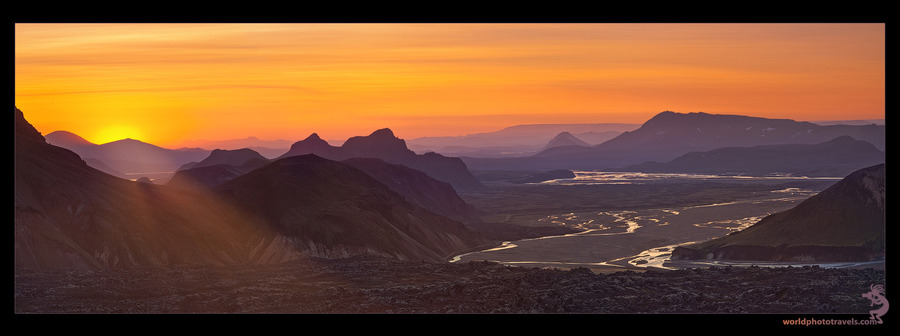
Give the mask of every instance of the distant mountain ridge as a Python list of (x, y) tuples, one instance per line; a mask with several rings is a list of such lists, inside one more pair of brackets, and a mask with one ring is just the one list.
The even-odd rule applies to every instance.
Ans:
[(638, 128), (640, 124), (612, 123), (597, 123), (593, 124), (526, 124), (507, 127), (498, 131), (470, 134), (461, 136), (425, 137), (407, 140), (409, 148), (419, 153), (423, 153), (431, 151), (450, 156), (491, 157), (510, 157), (529, 156), (539, 151), (560, 132), (567, 132), (590, 144), (598, 144), (608, 140), (624, 132)]
[(885, 145), (885, 125), (833, 125), (823, 126), (807, 122), (799, 122), (788, 119), (774, 119), (736, 115), (710, 114), (701, 112), (681, 113), (666, 111), (658, 114), (633, 131), (627, 131), (612, 139), (590, 148), (566, 147), (550, 148), (531, 157), (496, 159), (461, 157), (469, 167), (476, 170), (505, 169), (534, 169), (541, 170), (564, 169), (603, 169), (618, 168), (650, 161), (665, 162), (690, 152), (711, 150), (726, 147), (744, 147), (780, 144), (813, 144), (825, 142), (840, 136), (847, 135), (859, 140), (868, 142), (883, 150)]
[(622, 170), (652, 173), (684, 173), (762, 175), (787, 174), (798, 176), (845, 176), (853, 171), (885, 161), (884, 153), (868, 142), (856, 140), (849, 136), (840, 136), (829, 141), (817, 144), (798, 144), (764, 145), (748, 147), (728, 147), (702, 152), (691, 152), (665, 163), (648, 162), (623, 168)]
[(886, 239), (885, 164), (879, 164), (855, 171), (825, 190), (805, 200), (791, 209), (768, 216), (748, 228), (730, 235), (705, 242), (676, 248), (673, 252), (672, 260), (746, 260), (769, 261), (809, 261), (832, 262), (877, 260), (884, 257)]
[(451, 184), (455, 188), (473, 188), (481, 186), (468, 169), (463, 161), (458, 158), (448, 157), (435, 153), (428, 153), (420, 155), (408, 149), (404, 140), (396, 137), (390, 129), (378, 129), (368, 136), (359, 136), (351, 137), (340, 146), (333, 146), (329, 144), (314, 133), (305, 139), (294, 143), (288, 152), (279, 157), (279, 159), (300, 155), (315, 154), (321, 157), (337, 161), (341, 161), (352, 158), (377, 158), (390, 163), (401, 164), (410, 168), (422, 171), (434, 178)]
[(590, 147), (591, 145), (568, 132), (561, 132), (547, 143), (542, 150), (559, 147), (575, 146), (584, 147)]
[(294, 141), (281, 139), (271, 140), (264, 140), (254, 136), (237, 139), (213, 140), (202, 140), (202, 139), (186, 141), (182, 143), (182, 147), (193, 148), (200, 148), (208, 150), (220, 149), (223, 150), (234, 150), (244, 148), (252, 149), (267, 158), (275, 158), (286, 152)]
[(168, 149), (133, 139), (124, 139), (103, 144), (93, 144), (74, 134), (64, 131), (56, 131), (47, 135), (46, 141), (53, 145), (71, 150), (84, 159), (97, 159), (113, 170), (126, 174), (133, 173), (164, 172), (171, 172), (188, 162), (201, 160), (208, 155), (210, 151), (197, 148)]

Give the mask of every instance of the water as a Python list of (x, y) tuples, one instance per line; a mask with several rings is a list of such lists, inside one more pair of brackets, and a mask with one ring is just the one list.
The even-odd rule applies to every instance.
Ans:
[(564, 179), (559, 179), (541, 182), (541, 184), (554, 185), (590, 185), (613, 184), (638, 184), (661, 183), (676, 181), (716, 181), (739, 182), (762, 182), (766, 181), (775, 182), (781, 182), (795, 180), (839, 180), (843, 177), (814, 177), (783, 175), (761, 176), (726, 175), (698, 174), (666, 173), (617, 172), (583, 171), (573, 171), (577, 177)]
[[(582, 230), (578, 233), (507, 242), (498, 247), (457, 256), (451, 261), (488, 260), (511, 265), (554, 267), (598, 267), (643, 268), (652, 267), (670, 269), (696, 267), (706, 267), (701, 264), (671, 265), (670, 260), (672, 250), (677, 246), (699, 242), (723, 236), (731, 232), (747, 228), (770, 214), (788, 209), (812, 195), (815, 191), (792, 187), (772, 190), (768, 197), (757, 197), (734, 201), (678, 207), (616, 211), (597, 211), (550, 214), (537, 220), (548, 225), (561, 225)], [(575, 178), (547, 181), (540, 184), (564, 185), (638, 184), (709, 180), (771, 183), (777, 181), (818, 179), (823, 180), (838, 180), (842, 177), (820, 177), (772, 176), (762, 177), (683, 174), (658, 174), (577, 171)], [(846, 264), (818, 264), (824, 267), (840, 267)], [(739, 267), (743, 264), (730, 263)]]

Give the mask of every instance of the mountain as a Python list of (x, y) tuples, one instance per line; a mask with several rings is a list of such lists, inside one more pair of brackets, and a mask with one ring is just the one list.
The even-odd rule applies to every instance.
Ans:
[(161, 172), (172, 172), (188, 162), (199, 161), (209, 155), (209, 151), (197, 148), (168, 149), (132, 139), (124, 139), (99, 145), (88, 142), (82, 138), (69, 132), (57, 131), (48, 134), (47, 142), (53, 145), (71, 150), (84, 159), (95, 159), (103, 163), (111, 169), (126, 174)]
[[(15, 166), (14, 170), (15, 226), (14, 254), (16, 267), (89, 269), (143, 265), (206, 264), (215, 265), (254, 262), (265, 263), (289, 258), (295, 252), (278, 244), (271, 244), (274, 236), (265, 227), (254, 225), (252, 219), (235, 217), (229, 220), (221, 216), (224, 211), (216, 199), (196, 193), (177, 193), (162, 186), (125, 180), (111, 176), (90, 167), (74, 152), (46, 143), (43, 137), (25, 120), (22, 111), (15, 109)], [(254, 249), (268, 251), (268, 255), (254, 254)]]
[[(409, 202), (460, 222), (469, 223), (480, 221), (481, 212), (465, 202), (449, 183), (439, 181), (420, 171), (397, 164), (391, 164), (379, 159), (369, 158), (351, 158), (341, 162), (352, 166), (373, 177), (394, 191), (400, 193)], [(191, 167), (178, 171), (166, 185), (179, 188), (212, 188), (250, 172), (269, 163), (269, 160), (260, 160), (253, 154), (231, 155), (237, 151), (215, 151), (208, 159)], [(232, 156), (227, 159), (221, 156), (226, 155)], [(241, 156), (244, 159), (234, 159)]]
[(462, 136), (440, 137), (425, 137), (407, 140), (410, 149), (418, 153), (435, 152), (450, 156), (484, 157), (511, 157), (530, 156), (541, 150), (549, 141), (561, 132), (568, 132), (589, 143), (598, 144), (610, 139), (626, 131), (634, 130), (641, 125), (635, 124), (605, 123), (595, 124), (532, 124), (511, 126), (498, 131), (472, 134)]
[(403, 195), (407, 201), (452, 219), (465, 223), (480, 222), (480, 211), (468, 204), (460, 197), (452, 186), (448, 183), (437, 180), (420, 171), (409, 168), (403, 165), (388, 163), (380, 159), (368, 158), (352, 158), (340, 162), (353, 166), (386, 185), (391, 189)]
[(54, 131), (44, 136), (45, 141), (56, 146), (65, 148), (71, 146), (84, 146), (97, 145), (73, 133), (66, 131)]
[(725, 260), (791, 261), (863, 261), (883, 258), (885, 250), (885, 216), (886, 212), (885, 195), (885, 164), (880, 164), (855, 171), (837, 183), (788, 210), (770, 215), (748, 228), (726, 236), (701, 243), (676, 248), (673, 252), (672, 260), (708, 259)]
[(268, 163), (269, 160), (254, 150), (247, 148), (240, 149), (230, 150), (217, 149), (213, 150), (206, 158), (199, 162), (191, 162), (181, 166), (178, 170), (183, 170), (192, 168), (196, 168), (222, 164), (237, 166), (245, 165), (249, 162), (257, 162), (261, 164)]
[(584, 147), (590, 147), (591, 145), (585, 142), (568, 132), (562, 132), (548, 142), (543, 148), (543, 150), (559, 147), (573, 146)]
[[(285, 158), (243, 174), (213, 188), (186, 189), (120, 179), (91, 168), (75, 152), (49, 144), (24, 118), (22, 112), (16, 109), (15, 146), (15, 235), (14, 252), (16, 267), (43, 269), (88, 269), (167, 265), (227, 265), (251, 263), (279, 263), (304, 256), (337, 257), (369, 254), (408, 260), (445, 261), (447, 256), (483, 245), (484, 239), (461, 223), (411, 203), (376, 179), (349, 165), (309, 155)], [(225, 164), (214, 164), (199, 169), (229, 166)]]
[(311, 154), (283, 158), (217, 186), (213, 190), (233, 205), (234, 212), (249, 214), (261, 219), (304, 253), (325, 257), (340, 257), (363, 254), (372, 254), (407, 260), (443, 261), (456, 252), (471, 249), (483, 243), (483, 239), (463, 224), (408, 202), (404, 197), (379, 181), (351, 165), (326, 159)]
[(463, 161), (458, 158), (448, 157), (435, 153), (428, 153), (420, 155), (408, 149), (404, 140), (397, 138), (390, 129), (378, 129), (368, 136), (359, 136), (351, 137), (339, 147), (330, 145), (315, 133), (306, 138), (292, 145), (290, 150), (278, 159), (299, 155), (312, 154), (335, 161), (340, 161), (352, 158), (377, 158), (390, 163), (401, 164), (410, 168), (422, 171), (434, 178), (451, 184), (455, 188), (462, 189), (482, 186), (471, 174)]
[(785, 174), (800, 176), (845, 176), (853, 171), (885, 161), (885, 154), (870, 143), (853, 139), (849, 136), (840, 136), (832, 140), (818, 144), (799, 144), (765, 145), (749, 147), (728, 147), (702, 152), (691, 152), (666, 163), (648, 162), (623, 168), (623, 170), (653, 173), (686, 173), (762, 175)]
[(800, 122), (788, 119), (774, 119), (736, 115), (710, 114), (701, 112), (691, 113), (678, 113), (666, 111), (654, 116), (635, 130), (625, 132), (614, 138), (590, 148), (572, 147), (561, 147), (551, 148), (530, 157), (501, 159), (490, 159), (466, 157), (462, 158), (472, 170), (496, 170), (513, 169), (536, 170), (571, 169), (604, 169), (619, 168), (649, 161), (666, 162), (690, 152), (711, 150), (726, 147), (744, 147), (780, 144), (817, 144), (844, 135), (873, 144), (880, 150), (884, 150), (885, 140), (885, 125), (833, 125), (823, 126), (807, 122)]
[(238, 139), (214, 140), (193, 140), (182, 142), (182, 147), (194, 148), (213, 149), (219, 149), (232, 150), (244, 148), (252, 149), (267, 158), (274, 158), (284, 153), (290, 147), (293, 142), (288, 140), (279, 139), (275, 140), (264, 140), (251, 136), (250, 137)]
[(183, 188), (207, 188), (218, 185), (270, 163), (270, 161), (252, 149), (245, 148), (233, 150), (213, 150), (208, 157), (199, 162), (188, 163), (179, 168), (166, 184), (168, 186)]

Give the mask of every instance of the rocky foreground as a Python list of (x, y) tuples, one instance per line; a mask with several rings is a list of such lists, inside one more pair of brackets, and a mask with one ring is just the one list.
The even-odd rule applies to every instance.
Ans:
[(112, 313), (116, 314), (173, 313), (350, 313), (466, 313), (721, 313), (858, 314), (861, 319), (869, 318), (870, 302), (860, 296), (874, 284), (884, 284), (886, 271), (878, 269), (828, 269), (816, 267), (763, 268), (759, 267), (729, 267), (670, 271), (624, 272), (597, 275), (584, 268), (568, 270), (511, 267), (489, 262), (444, 263), (411, 262), (361, 257), (341, 260), (309, 259), (272, 266), (184, 267), (142, 267), (125, 270), (71, 271), (43, 271), (15, 270), (14, 312), (20, 314), (47, 313)]

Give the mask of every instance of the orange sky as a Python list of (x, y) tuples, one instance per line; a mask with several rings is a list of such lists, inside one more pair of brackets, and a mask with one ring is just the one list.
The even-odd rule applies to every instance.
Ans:
[(301, 140), (314, 131), (326, 139), (341, 140), (389, 126), (400, 138), (470, 134), (526, 123), (641, 123), (661, 111), (722, 113), (801, 120), (876, 119), (885, 116), (885, 24), (218, 24), (16, 24), (15, 29), (15, 104), (43, 135), (56, 130), (68, 130), (99, 144), (127, 137), (174, 148), (186, 140), (247, 138)]

